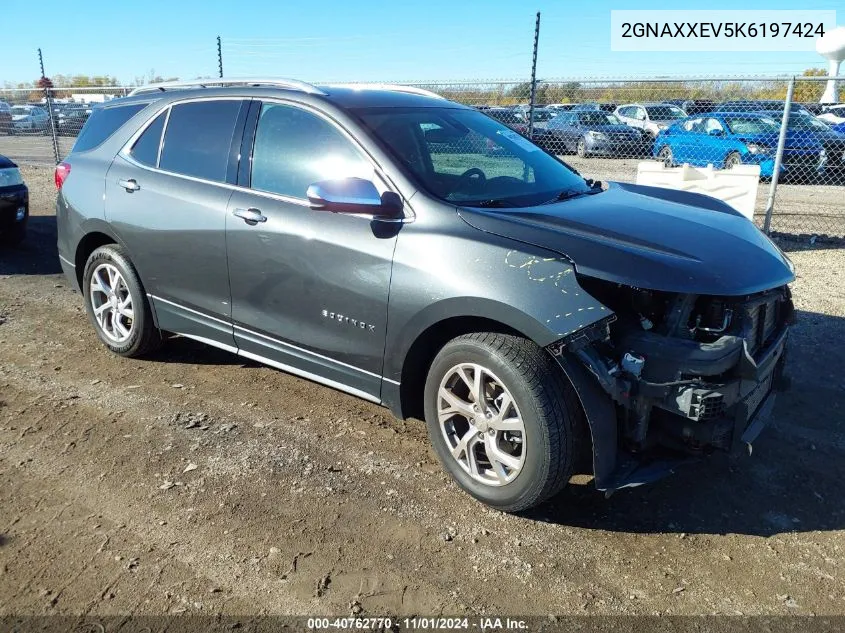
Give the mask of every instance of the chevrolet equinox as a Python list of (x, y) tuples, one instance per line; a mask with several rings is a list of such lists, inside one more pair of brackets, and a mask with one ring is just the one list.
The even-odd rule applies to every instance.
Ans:
[(588, 466), (596, 487), (605, 492), (646, 483), (703, 454), (749, 448), (768, 418), (775, 392), (785, 386), (784, 359), (793, 308), (789, 289), (794, 270), (786, 257), (755, 225), (720, 200), (681, 191), (584, 179), (574, 169), (491, 117), (423, 90), (398, 86), (315, 86), (298, 81), (269, 79), (157, 84), (95, 108), (68, 157), (56, 169), (59, 256), (65, 273), (81, 294), (98, 337), (114, 353), (131, 358), (150, 353), (170, 334), (188, 337), (389, 407), (397, 417), (424, 417), (434, 447), (445, 468), (465, 491), (491, 506), (511, 512), (532, 507), (557, 493), (581, 465)]

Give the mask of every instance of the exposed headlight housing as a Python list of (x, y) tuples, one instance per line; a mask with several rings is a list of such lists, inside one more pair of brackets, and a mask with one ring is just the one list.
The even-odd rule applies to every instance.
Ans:
[(761, 154), (763, 155), (771, 153), (771, 148), (767, 146), (753, 143), (747, 144), (748, 150), (751, 154)]
[(6, 187), (24, 184), (24, 182), (21, 174), (19, 168), (15, 167), (11, 167), (9, 168), (0, 168), (0, 187)]

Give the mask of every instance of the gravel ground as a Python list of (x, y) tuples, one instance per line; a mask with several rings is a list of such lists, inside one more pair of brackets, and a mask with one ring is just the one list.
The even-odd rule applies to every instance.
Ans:
[(78, 297), (60, 274), (56, 254), (51, 171), (25, 167), (34, 212), (30, 237), (19, 250), (0, 252), (0, 616), (27, 614), (552, 614), (845, 614), (845, 359), (845, 250), (791, 249), (799, 276), (793, 287), (800, 316), (790, 348), (793, 390), (778, 397), (774, 423), (755, 445), (753, 457), (708, 460), (649, 487), (618, 493), (607, 500), (580, 480), (539, 510), (520, 518), (489, 510), (460, 492), (439, 469), (420, 421), (397, 421), (380, 407), (184, 339), (175, 339), (150, 360), (128, 360), (111, 355), (97, 341)]

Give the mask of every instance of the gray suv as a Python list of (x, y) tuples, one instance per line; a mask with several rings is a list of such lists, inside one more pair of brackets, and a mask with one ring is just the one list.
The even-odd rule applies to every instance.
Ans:
[(130, 358), (151, 352), (171, 334), (188, 337), (387, 406), (397, 417), (425, 417), (433, 447), (459, 485), (481, 501), (509, 512), (531, 507), (553, 496), (583, 466), (603, 491), (646, 483), (705, 453), (742, 448), (759, 434), (778, 388), (783, 387), (786, 340), (794, 314), (788, 288), (794, 272), (785, 255), (750, 222), (721, 201), (695, 194), (628, 184), (593, 182), (486, 114), (417, 89), (394, 86), (316, 86), (288, 80), (223, 81), (152, 85), (94, 109), (68, 158), (56, 168), (59, 255), (65, 274), (81, 293), (98, 338), (113, 352)]

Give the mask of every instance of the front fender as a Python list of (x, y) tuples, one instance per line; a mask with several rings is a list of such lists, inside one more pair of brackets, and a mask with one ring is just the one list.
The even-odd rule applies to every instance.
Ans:
[(574, 267), (569, 261), (550, 251), (486, 233), (483, 241), (477, 241), (481, 233), (467, 227), (472, 233), (468, 236), (457, 235), (439, 236), (433, 241), (424, 233), (405, 231), (399, 237), (392, 274), (384, 370), (383, 377), (396, 382), (400, 381), (406, 356), (416, 340), (439, 323), (459, 317), (476, 317), (494, 321), (518, 332), (544, 347), (613, 313), (578, 285)]

